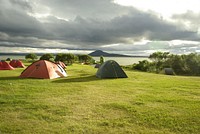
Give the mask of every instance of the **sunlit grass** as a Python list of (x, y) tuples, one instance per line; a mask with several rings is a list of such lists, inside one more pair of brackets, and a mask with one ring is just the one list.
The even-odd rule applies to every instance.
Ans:
[(24, 69), (18, 69), (10, 71), (0, 71), (0, 133), (75, 133), (122, 133), (120, 134), (129, 133), (182, 133), (200, 133), (200, 90), (199, 77), (189, 77), (171, 76), (147, 73), (125, 70), (129, 78), (121, 79), (99, 79), (95, 77), (96, 69), (92, 66), (75, 64), (66, 68), (69, 77), (51, 80), (41, 79), (23, 79), (17, 78)]

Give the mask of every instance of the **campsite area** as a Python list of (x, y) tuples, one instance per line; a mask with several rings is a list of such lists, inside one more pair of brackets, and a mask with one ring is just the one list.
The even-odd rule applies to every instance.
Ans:
[[(34, 133), (96, 133), (108, 134), (118, 133), (122, 134), (127, 133), (158, 134), (172, 134), (179, 133), (181, 134), (200, 133), (200, 77), (174, 76), (159, 74), (147, 73), (124, 69), (129, 78), (105, 79), (100, 79), (95, 76), (97, 69), (90, 65), (74, 64), (66, 68), (68, 76), (64, 78), (48, 79), (18, 78), (24, 68), (18, 68), (14, 70), (0, 70), (0, 133), (17, 133), (21, 134)], [(27, 66), (31, 63), (24, 63)]]

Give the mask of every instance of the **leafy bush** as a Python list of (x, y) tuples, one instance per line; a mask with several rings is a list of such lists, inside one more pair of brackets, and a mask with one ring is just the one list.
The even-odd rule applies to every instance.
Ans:
[(164, 68), (172, 68), (177, 75), (193, 75), (200, 76), (200, 55), (196, 53), (192, 53), (187, 55), (176, 55), (170, 54), (167, 52), (156, 52), (152, 54), (148, 58), (152, 60), (152, 62), (146, 61), (148, 60), (141, 61), (137, 64), (134, 64), (133, 68), (139, 70), (149, 72), (153, 72), (157, 73), (161, 72)]
[(141, 61), (140, 60), (138, 64), (134, 64), (133, 67), (134, 69), (142, 71), (146, 71), (146, 72), (150, 71), (150, 65), (151, 67), (150, 63), (151, 64), (149, 61), (145, 60)]
[(78, 55), (78, 58), (80, 63), (88, 64), (92, 64), (96, 61), (89, 55)]
[(45, 54), (43, 54), (40, 58), (40, 60), (43, 60), (54, 61), (54, 55), (49, 53)]
[(100, 64), (103, 64), (104, 62), (104, 57), (102, 56), (100, 56)]
[(25, 59), (29, 59), (33, 60), (38, 59), (37, 55), (33, 53), (29, 53), (31, 54), (27, 54), (25, 57)]
[(69, 53), (65, 54), (62, 53), (58, 54), (57, 54), (55, 58), (55, 61), (61, 61), (67, 64), (68, 65), (72, 65), (74, 62), (76, 58), (77, 57), (73, 54)]

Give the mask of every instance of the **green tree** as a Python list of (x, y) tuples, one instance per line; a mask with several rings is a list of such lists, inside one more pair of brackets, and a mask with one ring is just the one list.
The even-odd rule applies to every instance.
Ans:
[(64, 62), (63, 57), (62, 59), (63, 55), (64, 54), (60, 53), (56, 55), (54, 60), (56, 61), (60, 61)]
[(87, 64), (95, 62), (94, 61), (94, 59), (89, 55), (78, 55), (79, 62), (83, 63), (87, 63)]
[(12, 61), (12, 59), (11, 58), (7, 58), (6, 61)]
[(174, 70), (175, 74), (179, 75), (184, 74), (188, 71), (185, 70), (187, 70), (184, 60), (184, 56), (178, 55), (170, 55), (169, 58), (165, 63), (166, 64), (168, 64), (170, 68), (172, 68)]
[(135, 69), (142, 71), (149, 72), (147, 71), (152, 71), (152, 66), (153, 68), (152, 63), (148, 62), (150, 61), (144, 60), (143, 61), (139, 61), (139, 63), (138, 64), (134, 64), (133, 67)]
[(155, 71), (158, 73), (164, 68), (166, 64), (164, 63), (168, 60), (169, 54), (169, 52), (156, 52), (152, 54), (149, 56), (149, 60), (150, 58), (152, 60), (155, 67)]
[(170, 53), (168, 52), (156, 52), (152, 54), (149, 56), (149, 60), (150, 59), (154, 62), (165, 62), (169, 56)]
[(43, 60), (54, 61), (54, 55), (49, 53), (45, 54), (43, 54), (40, 58), (40, 60)]
[(63, 54), (62, 57), (63, 62), (65, 62), (66, 61), (68, 65), (72, 65), (74, 63), (75, 55), (70, 53), (66, 54)]
[(187, 65), (190, 69), (190, 73), (194, 75), (200, 75), (200, 55), (199, 55), (195, 53), (192, 53), (188, 55), (188, 57), (186, 61)]
[(28, 54), (25, 56), (25, 59), (29, 59), (33, 60), (38, 59), (38, 56), (36, 54), (32, 53)]
[(73, 54), (69, 53), (60, 53), (56, 55), (55, 60), (56, 61), (61, 61), (69, 65), (73, 64), (76, 58), (77, 57)]
[(167, 52), (161, 53), (163, 52), (156, 52), (152, 54), (148, 57), (153, 61), (149, 63), (148, 61), (141, 61), (137, 64), (134, 64), (132, 68), (137, 69), (142, 71), (146, 71), (159, 73), (162, 69), (167, 68), (172, 68), (176, 75), (193, 75), (200, 76), (200, 55), (196, 53), (192, 53), (187, 55), (183, 54), (184, 55), (176, 55), (170, 54)]
[(103, 64), (104, 62), (104, 57), (102, 56), (100, 56), (100, 64)]

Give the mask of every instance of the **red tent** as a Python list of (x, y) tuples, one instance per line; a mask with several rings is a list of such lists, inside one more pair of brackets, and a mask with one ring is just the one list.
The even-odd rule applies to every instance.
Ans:
[(61, 61), (59, 61), (55, 63), (58, 64), (63, 68), (65, 69), (66, 67), (65, 63)]
[(60, 77), (66, 77), (67, 75), (64, 69), (56, 64), (52, 62), (44, 60), (41, 60), (37, 61), (33, 63), (29, 66), (21, 73), (20, 77), (23, 78), (37, 78), (52, 79)]
[(14, 69), (10, 64), (5, 61), (0, 61), (0, 70), (14, 70)]
[(25, 68), (25, 65), (19, 60), (12, 60), (11, 62), (10, 60), (10, 65), (15, 68)]

